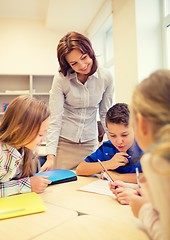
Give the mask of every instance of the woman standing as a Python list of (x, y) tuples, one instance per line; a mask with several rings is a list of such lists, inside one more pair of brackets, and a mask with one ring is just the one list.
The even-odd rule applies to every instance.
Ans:
[(97, 110), (99, 110), (100, 119), (105, 130), (105, 116), (107, 111), (112, 105), (113, 96), (114, 90), (113, 81), (111, 73), (107, 70), (98, 66), (95, 54), (89, 39), (77, 32), (70, 32), (60, 40), (57, 49), (57, 55), (60, 67), (58, 74), (54, 78), (52, 88), (50, 92), (50, 102), (51, 118), (50, 125), (47, 136), (47, 162), (42, 166), (41, 171), (47, 170), (55, 168), (73, 169), (87, 156), (97, 149), (98, 143), (97, 138), (98, 134), (97, 123)]

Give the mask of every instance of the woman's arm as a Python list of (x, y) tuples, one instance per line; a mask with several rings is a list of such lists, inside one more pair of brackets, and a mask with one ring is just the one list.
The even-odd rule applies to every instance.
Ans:
[(62, 77), (58, 74), (58, 75), (54, 77), (52, 88), (50, 92), (50, 94), (49, 105), (51, 114), (50, 117), (50, 122), (47, 134), (47, 139), (46, 137), (47, 145), (46, 143), (47, 149), (47, 155), (51, 154), (52, 155), (56, 155), (56, 150), (58, 143), (59, 136), (61, 128), (62, 116), (64, 109), (63, 107), (64, 103), (64, 98), (62, 81), (64, 81), (65, 80), (60, 78)]
[(112, 107), (113, 103), (114, 91), (114, 82), (112, 74), (106, 69), (101, 69), (101, 77), (102, 77), (104, 82), (105, 90), (103, 93), (103, 96), (101, 101), (99, 105), (99, 110), (100, 120), (105, 131), (108, 137), (108, 131), (106, 126), (105, 121), (106, 114), (109, 108)]

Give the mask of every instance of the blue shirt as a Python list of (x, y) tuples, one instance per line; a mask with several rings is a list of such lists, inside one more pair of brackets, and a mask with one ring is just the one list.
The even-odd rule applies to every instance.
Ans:
[(49, 128), (47, 134), (47, 155), (50, 154), (56, 155), (56, 150), (58, 143), (59, 136), (69, 140), (76, 143), (89, 141), (92, 140), (97, 139), (98, 130), (97, 127), (97, 111), (99, 108), (100, 119), (103, 126), (106, 131), (105, 122), (105, 117), (108, 110), (113, 104), (114, 84), (112, 75), (106, 68), (98, 67), (97, 71), (92, 75), (88, 77), (87, 81), (83, 85), (78, 79), (76, 73), (68, 72), (67, 76), (63, 76), (60, 72), (55, 76), (53, 81), (52, 88), (50, 91), (50, 97), (49, 104), (51, 113), (50, 122)]
[[(127, 151), (127, 154), (132, 157), (128, 158), (129, 163), (124, 166), (121, 166), (113, 170), (119, 173), (135, 173), (136, 171), (136, 166), (139, 170), (139, 172), (142, 172), (142, 170), (140, 162), (140, 158), (141, 158), (143, 153), (135, 140), (133, 144)], [(113, 155), (117, 153), (120, 152), (111, 142), (110, 140), (105, 142), (104, 142), (98, 149), (84, 160), (87, 162), (98, 162), (98, 158), (101, 161), (105, 161), (110, 160), (113, 156)], [(112, 155), (105, 155), (107, 154), (105, 153), (114, 154)]]

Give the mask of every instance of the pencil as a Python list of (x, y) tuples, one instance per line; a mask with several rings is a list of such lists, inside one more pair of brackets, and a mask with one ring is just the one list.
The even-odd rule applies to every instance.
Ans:
[[(116, 154), (106, 153), (104, 154), (107, 155), (112, 155), (112, 156)], [(128, 155), (128, 159), (130, 156), (129, 157), (128, 153), (126, 156), (126, 153), (122, 156), (127, 157), (127, 156)]]

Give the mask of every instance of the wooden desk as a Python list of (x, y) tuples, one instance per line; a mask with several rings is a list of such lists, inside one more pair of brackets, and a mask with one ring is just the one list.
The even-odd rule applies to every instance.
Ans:
[(132, 215), (130, 206), (125, 205), (120, 205), (114, 197), (79, 191), (76, 190), (93, 181), (97, 180), (96, 178), (88, 177), (78, 177), (78, 181), (77, 181), (49, 186), (41, 196), (45, 202), (47, 208), (47, 212), (31, 215), (0, 221), (0, 232), (1, 240), (20, 239), (24, 240), (27, 239), (34, 239), (38, 240), (42, 239), (69, 240), (82, 240), (86, 239), (93, 240), (93, 239), (100, 240), (106, 239), (125, 240), (131, 239), (132, 240), (149, 240), (148, 235), (143, 231), (142, 226), (138, 220)]
[(144, 232), (132, 225), (127, 223), (123, 225), (123, 222), (111, 221), (107, 218), (101, 218), (103, 219), (90, 215), (82, 215), (57, 227), (35, 238), (35, 240), (48, 240), (46, 239), (53, 240), (88, 240), (122, 240), (131, 239), (144, 240), (149, 239)]

